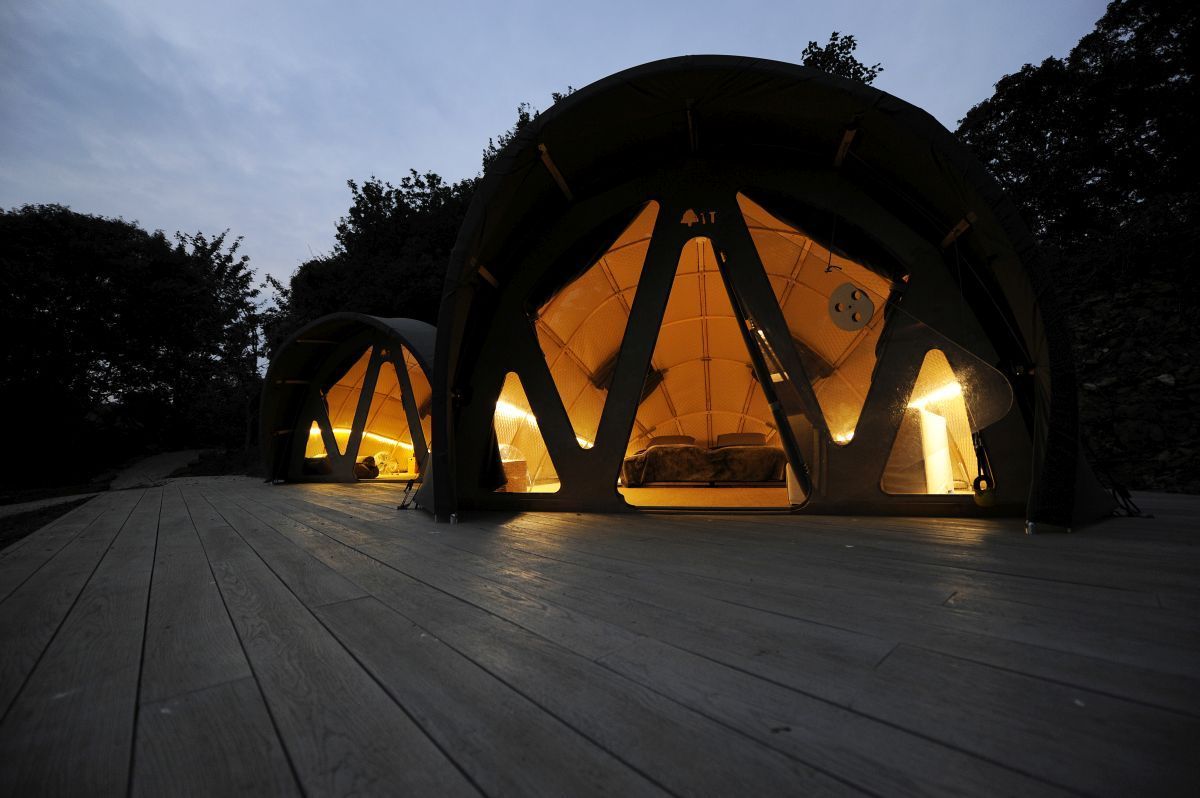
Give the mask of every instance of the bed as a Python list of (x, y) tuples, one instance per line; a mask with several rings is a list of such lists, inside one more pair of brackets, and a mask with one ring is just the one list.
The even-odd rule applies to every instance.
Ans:
[(766, 445), (765, 438), (761, 433), (729, 433), (718, 436), (716, 447), (708, 448), (698, 446), (690, 436), (662, 436), (651, 439), (646, 449), (625, 458), (621, 469), (622, 484), (627, 487), (639, 487), (655, 484), (764, 484), (781, 483), (785, 480), (786, 457), (782, 450)]

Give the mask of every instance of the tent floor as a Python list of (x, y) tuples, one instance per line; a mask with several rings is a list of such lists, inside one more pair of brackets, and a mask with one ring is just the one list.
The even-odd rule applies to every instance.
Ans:
[(757, 487), (727, 486), (714, 487), (700, 486), (663, 486), (659, 487), (619, 487), (618, 491), (623, 495), (629, 504), (640, 507), (723, 508), (757, 509), (761, 508), (786, 509), (791, 507), (786, 486)]
[(1194, 794), (1200, 771), (1194, 744), (1200, 737), (1200, 546), (1196, 546), (1200, 496), (1138, 495), (1152, 519), (1114, 519), (1071, 535), (1024, 536), (1020, 519), (848, 518), (770, 514), (467, 513), (457, 524), (437, 524), (423, 511), (396, 511), (396, 486), (324, 483), (271, 486), (250, 478), (211, 477), (101, 494), (0, 553), (0, 794), (266, 794), (565, 795), (900, 794), (1133, 795)]
[(412, 472), (414, 473), (403, 473), (384, 475), (369, 479), (358, 480), (362, 482), (387, 483), (407, 483), (407, 482), (420, 479), (420, 473)]

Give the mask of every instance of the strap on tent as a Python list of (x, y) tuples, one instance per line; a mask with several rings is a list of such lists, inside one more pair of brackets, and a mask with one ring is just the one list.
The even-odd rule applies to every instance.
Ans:
[(538, 144), (537, 146), (543, 163), (568, 201), (573, 201), (573, 195), (569, 187), (564, 178), (554, 163), (545, 144)]
[(851, 145), (857, 133), (857, 127), (852, 126), (845, 129), (833, 162), (834, 168), (840, 168), (844, 161), (847, 155)]

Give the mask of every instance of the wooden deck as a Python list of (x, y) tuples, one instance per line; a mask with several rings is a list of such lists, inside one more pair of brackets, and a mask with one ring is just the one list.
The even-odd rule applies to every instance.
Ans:
[(346, 794), (485, 795), (1064, 794), (1113, 795), (1196, 794), (1200, 765), (1200, 551), (1196, 546), (1200, 498), (1145, 497), (1155, 520), (1115, 520), (1076, 535), (1025, 537), (1018, 522), (678, 515), (611, 517), (568, 514), (472, 517), (459, 525), (435, 524), (422, 512), (396, 511), (397, 489), (385, 486), (267, 486), (246, 479), (216, 478), (102, 495), (0, 554), (0, 794)]

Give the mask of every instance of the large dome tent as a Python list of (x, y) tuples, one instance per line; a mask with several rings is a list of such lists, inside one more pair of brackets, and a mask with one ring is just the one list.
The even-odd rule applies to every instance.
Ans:
[(434, 351), (435, 329), (427, 323), (409, 319), (380, 318), (356, 313), (337, 313), (318, 318), (289, 337), (277, 350), (265, 378), (260, 414), (262, 449), (268, 478), (281, 481), (353, 481), (361, 477), (381, 481), (418, 482), (427, 472), (430, 431), (431, 389), (429, 377)]
[(646, 64), (599, 81), (562, 100), (519, 133), (489, 170), (471, 206), (451, 259), (438, 325), (432, 443), (435, 476), (417, 500), (443, 518), (467, 508), (626, 510), (636, 507), (769, 507), (807, 512), (927, 514), (1026, 514), (1031, 522), (1069, 527), (1108, 508), (1079, 450), (1073, 366), (1048, 271), (1009, 201), (964, 147), (926, 113), (878, 90), (802, 67), (748, 58), (696, 55)]

